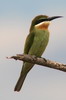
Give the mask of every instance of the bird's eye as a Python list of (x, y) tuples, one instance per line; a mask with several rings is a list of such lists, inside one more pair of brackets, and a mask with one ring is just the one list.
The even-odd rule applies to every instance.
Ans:
[(48, 20), (43, 18), (38, 20), (35, 22), (35, 25), (45, 21), (46, 21)]

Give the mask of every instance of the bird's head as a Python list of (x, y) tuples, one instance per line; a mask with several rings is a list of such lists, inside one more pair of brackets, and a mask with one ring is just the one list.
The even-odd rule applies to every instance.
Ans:
[(51, 21), (57, 18), (63, 17), (61, 16), (57, 16), (49, 17), (45, 15), (39, 15), (35, 17), (32, 21), (30, 30), (31, 30), (35, 27), (36, 28), (44, 30), (49, 28), (48, 27)]

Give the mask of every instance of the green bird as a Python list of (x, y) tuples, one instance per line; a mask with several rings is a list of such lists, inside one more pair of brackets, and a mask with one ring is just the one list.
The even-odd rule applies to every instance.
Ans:
[[(32, 21), (30, 29), (29, 34), (27, 37), (25, 44), (24, 50), (24, 54), (34, 55), (38, 57), (41, 57), (46, 48), (47, 45), (49, 41), (49, 35), (50, 35), (48, 30), (48, 26), (49, 26), (51, 20), (62, 17), (63, 16), (57, 16), (49, 17), (45, 15), (39, 15), (35, 17)], [(30, 63), (24, 61), (23, 64), (22, 70), (20, 76), (16, 85), (14, 91), (20, 91), (21, 88), (27, 75), (29, 71), (33, 68), (34, 64)]]

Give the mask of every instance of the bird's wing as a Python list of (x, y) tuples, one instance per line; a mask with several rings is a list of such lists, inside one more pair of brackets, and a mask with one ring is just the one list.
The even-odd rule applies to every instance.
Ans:
[[(29, 72), (33, 65), (34, 64), (23, 62), (23, 65), (21, 73), (18, 81), (15, 87), (14, 91), (20, 91), (21, 88), (26, 77), (27, 73), (25, 72)], [(29, 50), (30, 50), (31, 46), (33, 43), (34, 37), (34, 33), (30, 33), (27, 37), (25, 44), (24, 51), (25, 54), (28, 54)]]
[(33, 32), (29, 34), (26, 39), (24, 50), (24, 54), (28, 54), (29, 51), (33, 42), (34, 38), (34, 33)]

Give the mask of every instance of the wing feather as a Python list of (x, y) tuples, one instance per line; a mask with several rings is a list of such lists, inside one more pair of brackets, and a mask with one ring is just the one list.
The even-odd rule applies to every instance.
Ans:
[(26, 39), (24, 50), (24, 54), (28, 54), (29, 51), (33, 43), (34, 37), (34, 33), (33, 32), (29, 34)]

